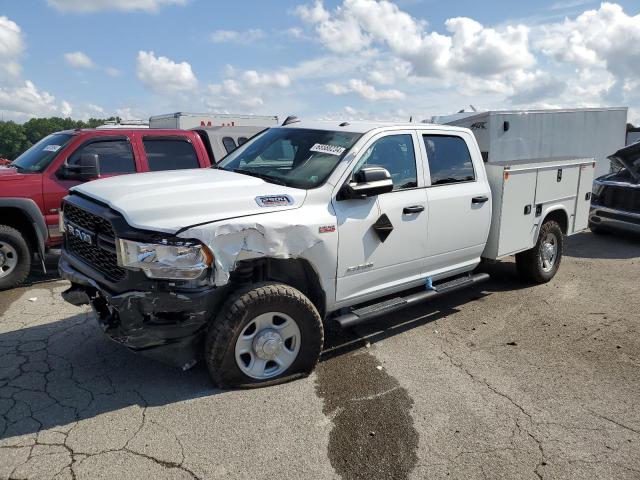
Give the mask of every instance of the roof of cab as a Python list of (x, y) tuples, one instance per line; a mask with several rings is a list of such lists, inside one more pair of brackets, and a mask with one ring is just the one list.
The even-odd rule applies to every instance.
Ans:
[(342, 131), (362, 134), (373, 130), (385, 128), (420, 129), (451, 131), (467, 131), (468, 129), (454, 126), (423, 123), (418, 123), (376, 122), (351, 121), (298, 121), (300, 122), (291, 123), (281, 128), (295, 128), (321, 130)]

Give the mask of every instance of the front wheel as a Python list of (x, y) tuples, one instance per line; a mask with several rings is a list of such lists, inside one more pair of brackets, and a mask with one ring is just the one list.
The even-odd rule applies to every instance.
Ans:
[(318, 362), (322, 348), (324, 336), (322, 322), (317, 310), (308, 298), (295, 288), (281, 283), (266, 282), (237, 291), (225, 304), (209, 330), (205, 342), (205, 357), (209, 373), (214, 383), (221, 387), (256, 387), (279, 383), (308, 375)]
[(545, 283), (551, 280), (557, 272), (562, 258), (564, 243), (564, 239), (562, 230), (558, 223), (552, 220), (544, 222), (540, 230), (536, 244), (532, 249), (516, 254), (516, 266), (521, 277), (526, 280), (538, 283)]
[(31, 265), (31, 253), (28, 245), (22, 234), (17, 230), (11, 227), (4, 225), (0, 225), (0, 290), (9, 289), (20, 285), (27, 277), (29, 273)]

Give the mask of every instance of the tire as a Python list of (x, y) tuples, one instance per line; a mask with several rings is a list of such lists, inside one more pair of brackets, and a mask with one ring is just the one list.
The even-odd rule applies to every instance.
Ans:
[[(249, 286), (234, 293), (226, 302), (206, 334), (204, 355), (211, 380), (221, 388), (239, 387), (244, 388), (258, 387), (276, 384), (307, 376), (313, 371), (319, 359), (324, 339), (323, 325), (318, 311), (309, 299), (298, 290), (288, 285), (272, 282), (266, 282)], [(277, 359), (270, 359), (270, 355), (275, 355)]]
[(19, 231), (11, 227), (4, 225), (0, 225), (0, 290), (10, 289), (22, 284), (27, 277), (30, 271), (32, 258), (28, 243)]
[(605, 228), (601, 226), (595, 224), (591, 222), (589, 222), (589, 228), (592, 233), (597, 235), (601, 235), (609, 233), (609, 231)]
[[(564, 240), (562, 230), (557, 222), (550, 220), (544, 223), (540, 230), (536, 244), (532, 249), (516, 254), (516, 263), (519, 275), (525, 280), (541, 284), (549, 282), (556, 274), (560, 264), (563, 252)], [(555, 254), (550, 258), (551, 246), (551, 239), (553, 239), (555, 247)]]

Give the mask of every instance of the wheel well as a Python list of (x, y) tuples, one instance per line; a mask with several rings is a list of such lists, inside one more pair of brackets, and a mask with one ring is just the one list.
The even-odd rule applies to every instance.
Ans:
[(559, 209), (551, 212), (547, 214), (542, 224), (550, 220), (556, 221), (559, 225), (564, 235), (568, 234), (568, 218), (566, 213), (563, 209)]
[(284, 283), (301, 291), (314, 305), (323, 319), (326, 312), (326, 300), (325, 293), (321, 286), (319, 277), (312, 265), (306, 259), (286, 259), (263, 258), (238, 262), (230, 277), (231, 283), (237, 286), (268, 280)]
[(28, 216), (21, 209), (12, 207), (2, 207), (0, 210), (0, 223), (18, 230), (24, 237), (32, 251), (36, 251), (37, 249), (38, 242), (35, 230)]

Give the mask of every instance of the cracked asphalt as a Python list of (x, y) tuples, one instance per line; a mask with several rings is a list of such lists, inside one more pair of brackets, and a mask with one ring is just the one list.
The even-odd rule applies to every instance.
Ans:
[(390, 316), (376, 323), (345, 332), (329, 332), (326, 350), (317, 371), (311, 377), (280, 386), (254, 390), (222, 391), (213, 388), (201, 366), (184, 373), (131, 353), (103, 337), (88, 310), (65, 304), (59, 295), (68, 285), (53, 275), (35, 275), (27, 287), (0, 293), (0, 478), (28, 479), (161, 478), (328, 478), (534, 478), (640, 478), (640, 237), (621, 234), (600, 236), (585, 233), (569, 238), (559, 275), (549, 285), (533, 286), (520, 282), (511, 261), (485, 267), (493, 278), (487, 284)]

